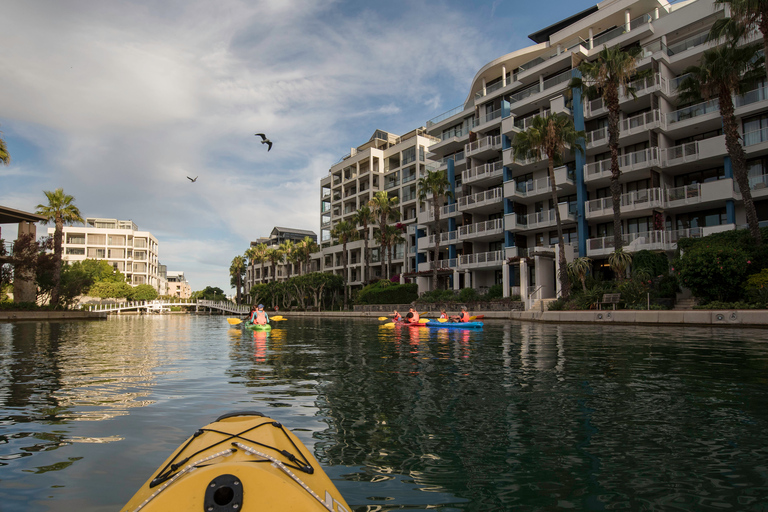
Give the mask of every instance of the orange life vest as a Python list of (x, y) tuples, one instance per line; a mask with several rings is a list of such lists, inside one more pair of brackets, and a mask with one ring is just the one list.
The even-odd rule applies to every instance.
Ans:
[(418, 323), (419, 321), (419, 315), (418, 313), (414, 311), (410, 320), (411, 323)]
[(265, 325), (267, 322), (267, 317), (264, 311), (256, 311), (254, 315), (254, 318), (253, 323), (260, 325)]
[(470, 316), (467, 311), (463, 311), (460, 316), (459, 321), (462, 322), (469, 322), (470, 320)]

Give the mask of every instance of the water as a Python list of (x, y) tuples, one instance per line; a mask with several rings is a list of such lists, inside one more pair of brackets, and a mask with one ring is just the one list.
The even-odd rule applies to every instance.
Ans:
[(380, 328), (375, 320), (293, 319), (281, 323), (268, 337), (231, 328), (222, 317), (168, 316), (121, 317), (102, 322), (0, 324), (0, 510), (118, 510), (171, 452), (198, 427), (231, 410), (259, 410), (285, 423), (309, 446), (355, 511), (439, 509), (443, 511), (531, 510), (768, 510), (768, 332), (761, 330), (735, 330), (488, 323), (483, 331)]

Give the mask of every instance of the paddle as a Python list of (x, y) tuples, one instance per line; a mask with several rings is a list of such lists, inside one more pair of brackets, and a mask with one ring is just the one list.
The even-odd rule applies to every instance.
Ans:
[(378, 320), (381, 321), (389, 320), (391, 318), (384, 316), (380, 317), (378, 317)]
[(474, 321), (479, 319), (483, 319), (484, 317), (484, 315), (478, 315), (476, 316), (472, 316), (470, 317), (470, 321)]
[(394, 327), (395, 325), (395, 323), (394, 322), (390, 322), (388, 323), (383, 324), (379, 327)]
[(288, 319), (283, 317), (279, 315), (275, 315), (275, 316), (270, 317), (270, 321), (284, 321)]
[(231, 325), (238, 325), (243, 322), (243, 320), (236, 318), (227, 318), (228, 323)]
[(446, 318), (440, 318), (436, 320), (439, 321), (437, 322), (444, 323), (448, 321)]

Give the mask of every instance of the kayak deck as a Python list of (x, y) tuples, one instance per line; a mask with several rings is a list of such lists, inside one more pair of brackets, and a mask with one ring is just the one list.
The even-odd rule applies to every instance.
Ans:
[(160, 467), (125, 506), (123, 512), (143, 510), (150, 511), (255, 511), (260, 510), (349, 512), (350, 508), (317, 461), (297, 437), (279, 423), (256, 412), (239, 412), (222, 416), (212, 423), (198, 430), (177, 450)]
[(247, 321), (243, 323), (243, 327), (250, 330), (257, 331), (268, 331), (272, 329), (271, 325), (269, 324), (254, 324), (249, 321)]
[(484, 323), (480, 322), (443, 322), (431, 321), (424, 324), (428, 327), (453, 328), (476, 329), (482, 329)]

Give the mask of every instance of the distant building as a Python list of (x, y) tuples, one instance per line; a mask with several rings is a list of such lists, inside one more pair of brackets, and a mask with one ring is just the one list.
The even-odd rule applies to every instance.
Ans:
[(166, 294), (178, 298), (185, 299), (189, 299), (192, 293), (190, 285), (186, 279), (184, 273), (180, 271), (167, 271), (167, 284), (168, 290)]
[[(104, 260), (125, 275), (128, 283), (134, 286), (141, 284), (149, 284), (159, 291), (161, 287), (158, 240), (148, 231), (140, 231), (134, 222), (114, 219), (86, 218), (85, 226), (65, 226), (62, 243), (63, 259), (71, 262), (92, 259)], [(55, 228), (49, 227), (48, 236), (53, 236)]]
[[(275, 280), (284, 280), (288, 278), (297, 267), (288, 264), (284, 261), (276, 265), (275, 272), (276, 276), (272, 276), (272, 267), (271, 262), (266, 261), (263, 266), (264, 272), (262, 276), (262, 263), (252, 265), (247, 261), (246, 276), (244, 286), (246, 295), (250, 292), (250, 288), (256, 284), (268, 282)], [(295, 244), (301, 242), (307, 237), (311, 238), (317, 244), (317, 234), (312, 231), (292, 228), (279, 227), (275, 226), (268, 237), (261, 237), (256, 240), (251, 242), (251, 247), (255, 247), (263, 243), (269, 248), (278, 248), (283, 242), (290, 241)]]

